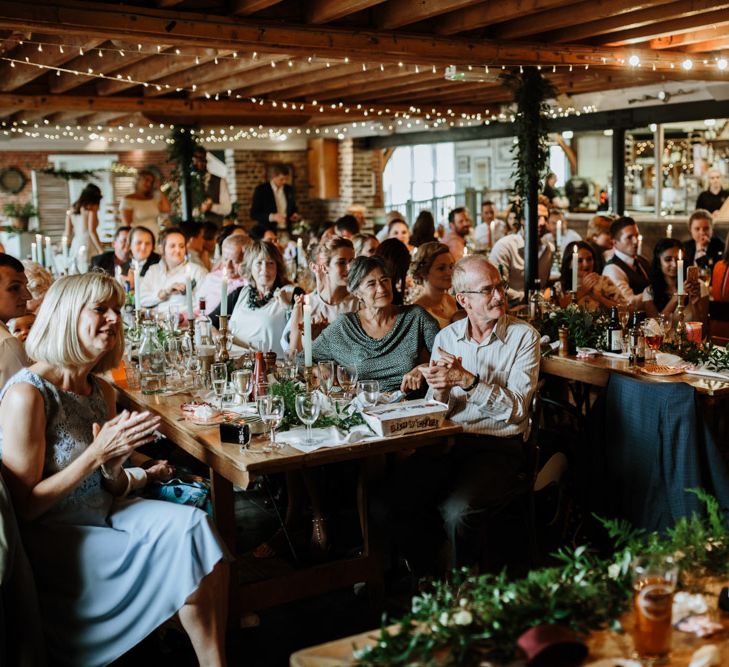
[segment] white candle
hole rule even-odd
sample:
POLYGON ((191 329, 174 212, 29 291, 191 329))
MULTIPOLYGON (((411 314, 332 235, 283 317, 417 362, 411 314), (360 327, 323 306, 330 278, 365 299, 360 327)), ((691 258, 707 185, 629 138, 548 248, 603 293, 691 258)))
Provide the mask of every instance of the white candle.
POLYGON ((572 290, 576 292, 579 284, 578 267, 579 260, 578 259, 578 247, 576 244, 573 248, 572 265, 572 290))
POLYGON ((188 320, 192 321, 194 317, 193 299, 192 288, 191 271, 189 262, 188 262, 185 273, 186 297, 187 308, 187 312, 188 320))
POLYGON ((227 267, 224 267, 221 288, 221 297, 220 316, 227 316, 228 285, 228 272, 227 267))
POLYGON ((466 246, 464 246, 463 255, 465 258, 468 254, 468 247, 466 246))
POLYGON ((51 240, 50 236, 45 236, 45 265, 49 270, 53 271, 54 267, 54 258, 51 240))
POLYGON ((141 307, 141 287, 142 283, 141 268, 142 268, 140 263, 138 260, 134 260, 133 264, 134 266, 134 282, 135 290, 134 294, 135 312, 139 314, 141 307))
POLYGON ((38 262, 37 251, 37 246, 36 242, 31 242, 31 260, 34 262, 38 262))
POLYGON ((43 259, 43 238, 41 234, 35 234, 36 242, 36 251, 37 249, 36 261, 42 265, 45 266, 43 259))
POLYGON ((121 266, 116 265, 115 270, 115 278, 118 283, 123 286, 122 270, 121 266))
POLYGON ((683 255, 681 250, 679 250, 678 258, 677 263, 677 291, 678 295, 683 296, 684 294, 684 264, 683 255))
POLYGON ((561 248, 562 242, 562 226, 563 224, 561 219, 557 221, 556 226, 556 243, 557 247, 561 248))
POLYGON ((638 237, 638 243, 637 254, 640 255, 642 254, 642 245, 643 239, 642 235, 639 234, 638 237))
POLYGON ((304 331, 303 344, 305 364, 309 368, 312 364, 312 333, 311 308, 308 295, 304 297, 303 315, 304 317, 304 331))
POLYGON ((297 261, 297 265, 301 265, 302 263, 303 251, 303 239, 298 237, 297 242, 297 256, 296 254, 297 261))
POLYGON ((668 224, 667 228, 666 229, 666 237, 668 238, 672 238, 672 224, 668 224))
POLYGON ((493 246, 495 242, 495 237, 494 239, 496 227, 496 220, 492 220, 490 223, 490 242, 491 246, 493 246))

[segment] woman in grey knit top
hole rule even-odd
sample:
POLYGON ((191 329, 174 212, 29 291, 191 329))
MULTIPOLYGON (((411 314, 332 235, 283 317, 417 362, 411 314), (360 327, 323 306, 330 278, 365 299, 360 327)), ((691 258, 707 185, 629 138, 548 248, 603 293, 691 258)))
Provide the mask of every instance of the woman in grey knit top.
POLYGON ((317 337, 312 346, 313 361, 332 359, 336 364, 356 365, 359 379, 378 380, 383 391, 403 390, 407 392, 419 389, 424 380, 417 366, 428 362, 435 337, 439 330, 437 322, 420 306, 397 306, 392 304, 393 292, 391 279, 381 258, 360 256, 354 259, 350 267, 348 278, 348 290, 360 301, 360 309, 356 312, 342 314, 317 337))

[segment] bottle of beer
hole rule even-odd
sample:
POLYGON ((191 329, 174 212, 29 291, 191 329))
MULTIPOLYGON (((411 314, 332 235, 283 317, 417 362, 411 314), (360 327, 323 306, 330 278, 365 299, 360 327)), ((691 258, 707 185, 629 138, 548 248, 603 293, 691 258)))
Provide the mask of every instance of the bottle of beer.
POLYGON ((610 320, 607 329, 607 347, 610 352, 618 353, 618 354, 622 352, 622 328, 620 322, 618 308, 614 306, 611 309, 610 320))

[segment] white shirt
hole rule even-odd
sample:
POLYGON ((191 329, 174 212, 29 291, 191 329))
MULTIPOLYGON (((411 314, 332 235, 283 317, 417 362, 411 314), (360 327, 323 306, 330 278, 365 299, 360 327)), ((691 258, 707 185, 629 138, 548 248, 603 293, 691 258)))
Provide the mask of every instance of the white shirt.
MULTIPOLYGON (((226 216, 232 211, 232 205, 229 190, 226 179, 220 176, 219 203, 213 203, 210 209, 210 212, 222 216, 226 216)), ((211 175, 209 172, 206 172, 204 179, 204 183, 205 189, 207 189, 211 175)))
MULTIPOLYGON (((465 318, 454 323, 443 329, 437 334, 433 346, 432 361, 439 358, 438 347, 462 358, 462 365, 467 371, 479 375, 479 382, 473 390, 466 392, 458 386, 451 389, 449 400, 449 419, 462 426, 465 432, 502 437, 518 436, 527 430, 530 404, 537 385, 540 363, 540 337, 537 331, 528 323, 508 315, 500 317, 490 335, 479 344, 469 336, 469 320, 465 318)), ((428 394, 431 398, 433 392, 429 389, 428 394)))
POLYGON ((168 269, 164 259, 148 268, 145 277, 141 277, 140 302, 143 307, 149 307, 160 306, 164 308, 176 304, 182 309, 186 308, 187 298, 185 294, 173 293, 166 301, 161 303, 158 295, 161 290, 168 289, 175 283, 185 284, 187 267, 189 267, 190 277, 193 282, 193 307, 195 307, 197 292, 208 271, 201 266, 190 262, 185 262, 172 269, 168 269))
POLYGON ((263 352, 274 351, 280 359, 285 355, 281 345, 281 338, 288 316, 289 306, 284 299, 284 295, 292 291, 290 285, 276 290, 272 299, 260 308, 251 309, 248 304, 246 287, 241 291, 230 317, 229 328, 234 337, 234 343, 263 352))
MULTIPOLYGON (((561 248, 565 248, 569 243, 581 241, 582 237, 574 230, 568 227, 562 234, 561 248)), ((549 232, 542 237, 542 241, 551 243, 554 245, 556 242, 551 233, 549 232)))
POLYGON ((119 205, 119 209, 123 220, 123 210, 132 210, 132 226, 143 226, 150 230, 158 240, 160 229, 158 219, 160 215, 159 206, 159 194, 156 192, 154 197, 147 199, 137 199, 126 196, 122 197, 119 205))
MULTIPOLYGON (((276 213, 285 217, 287 217, 287 201, 283 184, 280 188, 273 181, 269 181, 272 188, 277 209, 276 213)), ((280 227, 285 228, 285 223, 280 227)), ((268 221, 272 221, 271 215, 268 221)))
POLYGON ((31 365, 31 361, 27 356, 23 344, 10 333, 5 323, 0 322, 0 389, 5 385, 10 378, 23 368, 31 365))
MULTIPOLYGON (((606 264, 603 270, 602 274, 610 278, 618 289, 625 300, 629 303, 636 296, 629 283, 628 277, 623 269, 615 264, 606 264)), ((616 249, 614 249, 614 256, 625 262, 628 266, 633 267, 636 259, 616 249)))
MULTIPOLYGON (((507 295, 509 302, 524 299, 524 277, 525 259, 524 254, 525 242, 522 232, 505 236, 495 243, 488 258, 497 268, 501 268, 502 276, 509 284, 507 295)), ((539 246, 538 265, 538 275, 544 288, 549 279, 553 253, 552 244, 546 243, 542 239, 539 246)))
POLYGON ((507 226, 505 222, 499 219, 494 219, 493 240, 491 237, 491 229, 490 224, 483 222, 479 223, 472 232, 472 237, 475 248, 479 250, 487 248, 491 246, 498 240, 504 237, 507 233, 507 226))

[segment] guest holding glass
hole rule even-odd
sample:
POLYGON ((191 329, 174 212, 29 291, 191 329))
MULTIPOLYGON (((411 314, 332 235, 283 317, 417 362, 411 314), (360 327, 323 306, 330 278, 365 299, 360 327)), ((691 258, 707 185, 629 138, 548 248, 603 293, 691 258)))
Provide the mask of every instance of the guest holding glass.
POLYGON ((117 366, 125 349, 120 311, 124 301, 124 290, 111 276, 96 272, 61 278, 50 289, 26 344, 35 364, 13 376, 0 397, 3 474, 23 529, 24 540, 38 588, 47 643, 54 664, 109 665, 175 614, 190 637, 200 665, 225 666, 224 640, 227 610, 228 574, 225 550, 207 513, 189 506, 127 497, 134 484, 122 465, 136 448, 152 440, 160 420, 149 413, 123 412, 117 415, 115 391, 96 375, 117 366))
POLYGON ((595 273, 596 257, 592 244, 582 241, 570 243, 566 246, 562 255, 560 284, 560 304, 563 308, 573 301, 570 292, 575 292, 575 287, 572 283, 573 271, 573 264, 575 256, 574 249, 577 248, 578 272, 577 270, 578 283, 576 287, 576 300, 577 304, 591 310, 616 306, 624 306, 628 304, 609 277, 595 273))
POLYGON ((182 231, 174 226, 164 230, 160 236, 160 247, 162 251, 162 260, 148 269, 142 281, 140 295, 142 307, 154 307, 166 311, 172 306, 179 306, 182 311, 186 303, 187 281, 189 280, 193 291, 192 296, 194 304, 197 288, 202 282, 207 272, 204 268, 191 262, 186 262, 186 238, 182 231))
POLYGON ((450 293, 452 285, 452 276, 455 263, 448 246, 435 241, 420 245, 414 258, 411 271, 414 282, 421 290, 418 297, 413 303, 422 307, 438 322, 440 328, 444 328, 460 317, 456 317, 459 312, 456 300, 450 293))
POLYGON ((378 380, 381 390, 391 392, 399 389, 405 392, 417 391, 421 386, 423 379, 419 365, 426 363, 432 349, 433 341, 439 329, 437 322, 419 305, 399 306, 393 303, 392 280, 384 261, 378 257, 357 257, 351 263, 348 278, 349 292, 356 297, 360 305, 359 311, 342 314, 317 337, 312 346, 313 361, 332 360, 338 365, 356 367, 358 380, 378 380))

